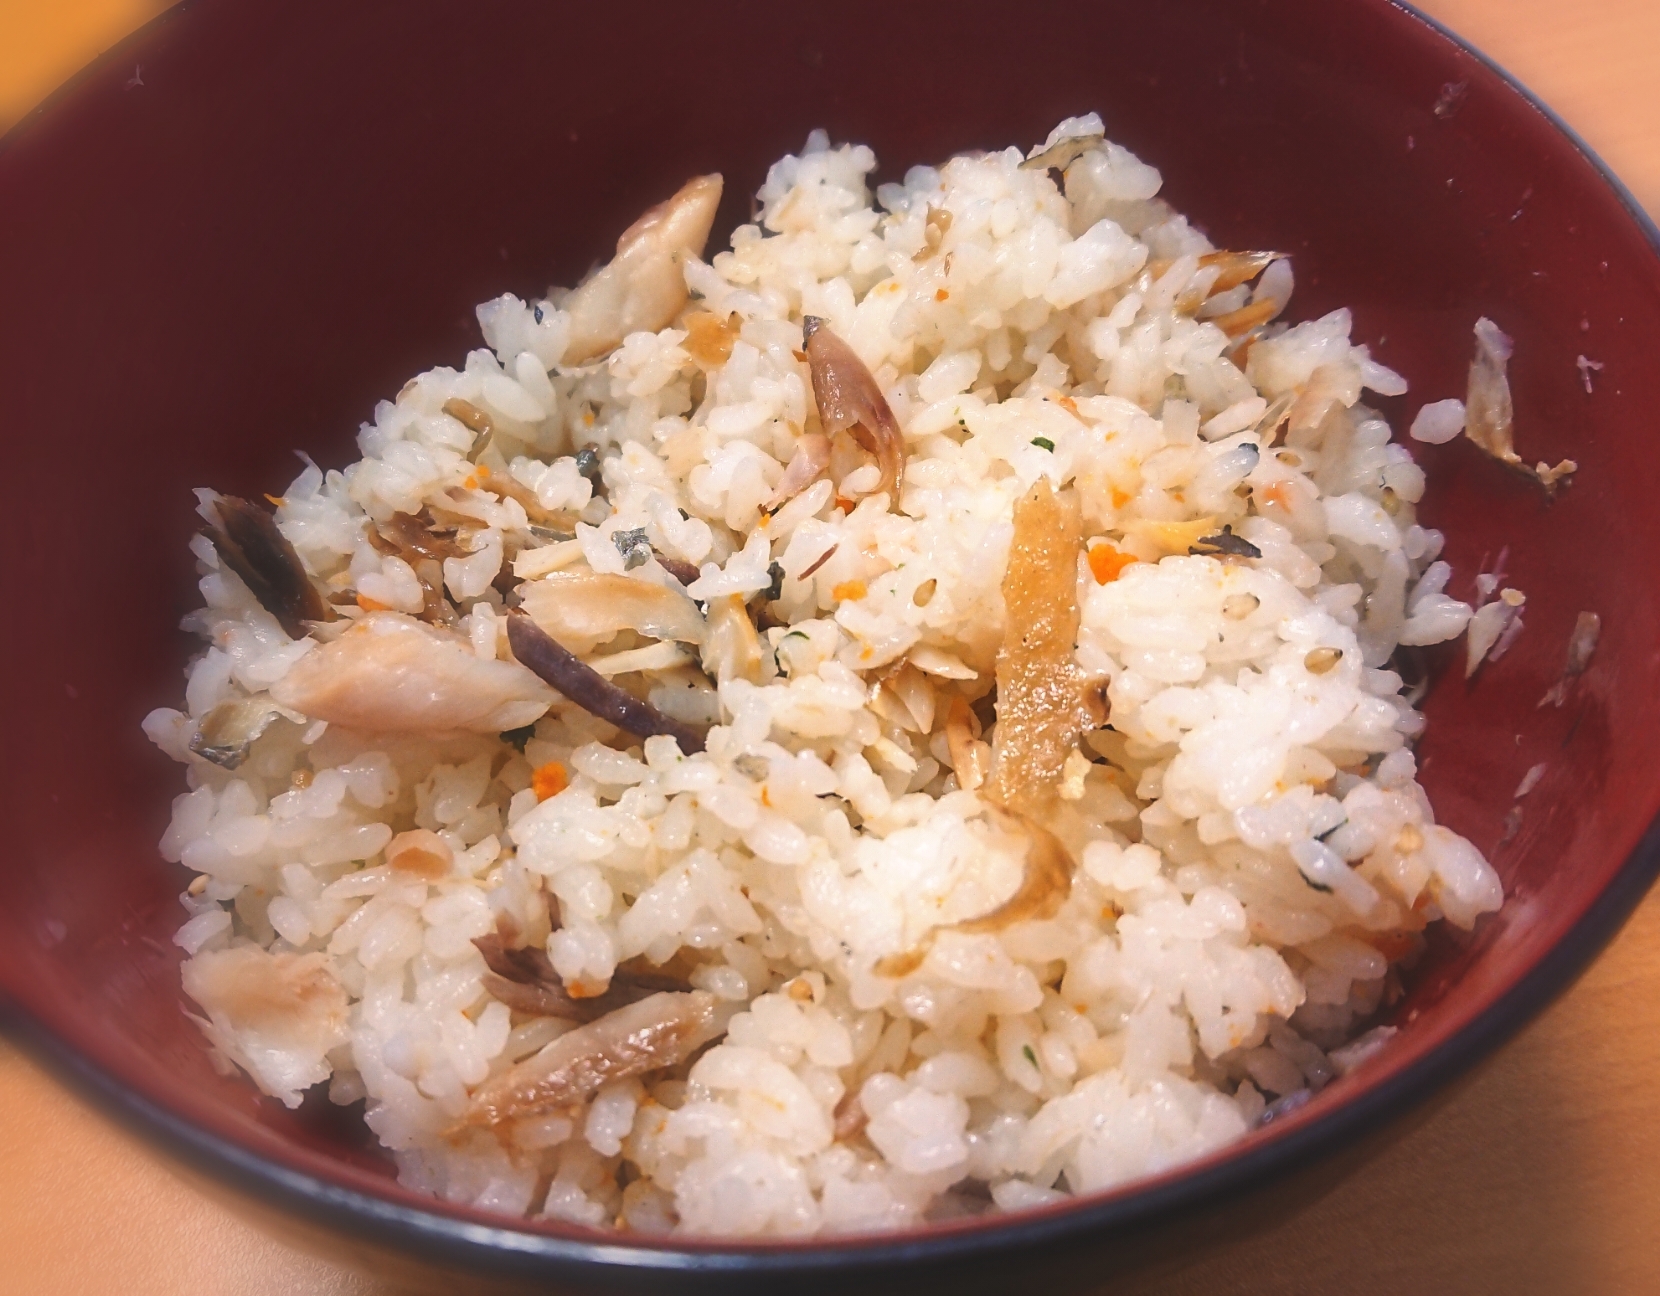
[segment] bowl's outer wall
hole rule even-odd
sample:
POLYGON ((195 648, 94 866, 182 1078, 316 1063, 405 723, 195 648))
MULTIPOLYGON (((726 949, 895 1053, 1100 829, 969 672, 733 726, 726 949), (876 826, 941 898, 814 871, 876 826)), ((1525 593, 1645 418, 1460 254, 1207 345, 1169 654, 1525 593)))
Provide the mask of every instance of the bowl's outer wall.
POLYGON ((1506 547, 1508 582, 1527 592, 1526 632, 1470 685, 1455 664, 1434 687, 1420 761, 1439 816, 1491 855, 1512 898, 1472 939, 1439 939, 1400 1015, 1413 1026, 1368 1072, 1328 1089, 1303 1122, 1406 1073, 1488 1009, 1563 938, 1628 858, 1660 803, 1654 763, 1660 481, 1651 434, 1660 376, 1645 354, 1660 331, 1660 274, 1642 226, 1563 135, 1487 66, 1383 0, 1194 0, 1156 5, 976 5, 727 6, 702 12, 424 0, 205 0, 167 16, 6 140, 0 155, 0 383, 9 467, 1 481, 14 573, 2 721, 9 748, 0 861, 0 985, 18 1010, 143 1104, 277 1166, 419 1209, 370 1150, 340 1126, 292 1115, 214 1073, 182 1008, 171 936, 183 874, 154 849, 182 776, 138 732, 146 710, 178 703, 189 644, 176 627, 193 602, 191 486, 274 494, 294 475, 294 448, 336 467, 353 456, 352 429, 411 374, 478 346, 474 302, 575 280, 633 216, 693 172, 720 169, 729 183, 717 239, 746 216, 766 165, 817 127, 874 145, 885 177, 962 148, 1032 142, 1064 115, 1100 109, 1112 135, 1163 170, 1166 195, 1224 247, 1275 247, 1294 256, 1297 319, 1351 305, 1357 338, 1413 382, 1411 397, 1379 402, 1400 427, 1423 400, 1463 394, 1474 318, 1486 313, 1513 336, 1518 449, 1531 459, 1573 456, 1582 468, 1555 503, 1466 444, 1414 448, 1432 476, 1421 516, 1446 530, 1457 595, 1506 547), (1599 611, 1605 629, 1593 663, 1564 708, 1535 705, 1561 672, 1568 634, 1580 610, 1599 611), (1548 767, 1506 842, 1513 788, 1536 762, 1548 767), (1587 392, 1577 357, 1601 363, 1587 392))

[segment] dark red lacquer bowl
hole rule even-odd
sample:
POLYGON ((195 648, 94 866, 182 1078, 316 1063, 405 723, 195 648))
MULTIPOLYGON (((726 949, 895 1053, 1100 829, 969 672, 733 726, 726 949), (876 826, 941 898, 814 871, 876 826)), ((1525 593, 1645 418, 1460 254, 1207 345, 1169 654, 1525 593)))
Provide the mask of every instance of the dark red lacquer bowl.
POLYGON ((1380 0, 1167 0, 1163 3, 621 6, 427 0, 205 0, 171 13, 88 74, 0 147, 0 382, 7 463, 0 480, 7 533, 0 979, 10 1022, 107 1107, 298 1230, 344 1235, 363 1257, 394 1255, 491 1280, 679 1291, 934 1281, 998 1287, 1089 1259, 1151 1222, 1213 1202, 1373 1127, 1493 1046, 1571 978, 1632 907, 1660 862, 1660 465, 1653 436, 1660 404, 1660 270, 1654 230, 1584 148, 1500 72, 1410 11, 1380 0), (1462 390, 1475 317, 1488 314, 1514 337, 1518 449, 1530 459, 1574 457, 1581 470, 1555 503, 1463 442, 1420 451, 1432 477, 1425 511, 1467 584, 1483 556, 1509 545, 1511 582, 1528 593, 1523 637, 1470 687, 1454 669, 1434 688, 1420 761, 1440 817, 1492 855, 1510 900, 1470 938, 1437 943, 1395 1016, 1405 1028, 1376 1062, 1226 1153, 1144 1184, 1032 1215, 889 1237, 767 1247, 661 1243, 488 1219, 408 1194, 352 1132, 289 1113, 215 1073, 181 1005, 172 935, 182 878, 154 849, 181 775, 139 735, 141 715, 180 696, 195 483, 252 495, 290 480, 294 448, 342 464, 358 421, 410 374, 476 346, 473 302, 574 280, 632 216, 690 174, 719 168, 729 177, 722 238, 773 160, 817 126, 874 145, 889 174, 962 148, 1038 140, 1061 116, 1100 109, 1112 135, 1164 170, 1167 194, 1225 247, 1278 247, 1296 256, 1299 317, 1353 305, 1357 336, 1414 384, 1390 415, 1462 390), (1602 644, 1564 707, 1535 705, 1561 673, 1569 631, 1581 610, 1602 615, 1602 644), (1512 839, 1502 839, 1518 780, 1538 762, 1548 767, 1512 839), (1577 357, 1599 362, 1587 391, 1577 357))

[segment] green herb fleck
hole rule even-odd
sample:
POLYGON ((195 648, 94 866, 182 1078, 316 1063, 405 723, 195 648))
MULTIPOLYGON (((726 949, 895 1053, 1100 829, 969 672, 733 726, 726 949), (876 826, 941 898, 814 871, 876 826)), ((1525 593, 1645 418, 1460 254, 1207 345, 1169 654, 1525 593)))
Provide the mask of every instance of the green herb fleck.
POLYGON ((1032 439, 1031 444, 1047 451, 1053 452, 1055 448, 1053 441, 1045 437, 1037 437, 1032 439))
POLYGON ((1022 1053, 1025 1058, 1035 1069, 1039 1068, 1039 1064, 1034 1051, 1030 1045, 1022 1045, 1022 1053))

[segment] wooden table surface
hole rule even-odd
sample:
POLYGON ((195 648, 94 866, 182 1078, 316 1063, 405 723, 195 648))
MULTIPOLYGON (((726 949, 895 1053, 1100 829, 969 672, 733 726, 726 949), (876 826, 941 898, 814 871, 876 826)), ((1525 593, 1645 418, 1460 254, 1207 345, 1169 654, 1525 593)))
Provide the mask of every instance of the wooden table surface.
MULTIPOLYGON (((1193 1242, 1176 1261, 1105 1290, 1170 1296, 1333 1292, 1449 1296, 1660 1293, 1660 1106, 1652 1095, 1660 1069, 1660 891, 1655 891, 1585 976, 1513 1042, 1427 1109, 1394 1128, 1381 1147, 1265 1213, 1240 1239, 1193 1242)), ((397 1288, 290 1249, 256 1231, 172 1171, 151 1151, 78 1102, 32 1062, 0 1041, 0 1292, 50 1296, 103 1292, 141 1296, 391 1296, 397 1288)), ((1572 123, 1653 212, 1660 214, 1660 0, 1421 0, 1422 7, 1507 67, 1572 123)), ((0 128, 82 61, 147 15, 148 0, 0 0, 0 128)))

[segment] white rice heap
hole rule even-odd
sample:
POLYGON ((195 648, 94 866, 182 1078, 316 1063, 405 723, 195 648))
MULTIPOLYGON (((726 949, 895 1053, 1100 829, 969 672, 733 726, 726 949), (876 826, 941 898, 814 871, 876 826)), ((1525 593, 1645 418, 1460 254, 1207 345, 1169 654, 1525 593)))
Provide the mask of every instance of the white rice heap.
MULTIPOLYGON (((1111 142, 1087 149, 1058 180, 1012 149, 920 168, 870 194, 873 152, 814 136, 772 168, 730 250, 684 266, 692 298, 673 326, 634 334, 595 363, 562 366, 569 325, 561 290, 534 304, 505 295, 477 309, 487 348, 419 376, 360 430, 362 459, 340 472, 308 464, 283 495, 276 519, 322 589, 370 610, 420 611, 423 596, 410 564, 368 543, 369 523, 436 505, 471 518, 443 572, 464 648, 483 661, 509 657, 497 576, 506 556, 535 581, 587 570, 672 585, 658 560, 626 570, 614 533, 642 528, 658 555, 700 567, 693 600, 741 595, 759 610, 781 567, 757 669, 715 682, 673 651, 650 651, 613 677, 667 713, 711 728, 704 753, 684 757, 670 737, 637 740, 558 697, 520 749, 490 732, 366 733, 285 711, 233 771, 190 754, 199 722, 222 702, 261 695, 343 623, 292 641, 203 538, 194 542, 205 606, 186 621, 209 645, 188 669, 187 712, 155 711, 145 729, 188 770, 162 853, 202 875, 184 897, 185 982, 215 1049, 290 1107, 324 1080, 334 1103, 359 1101, 406 1184, 476 1208, 637 1230, 756 1236, 890 1228, 1105 1189, 1221 1148, 1350 1067, 1389 1032, 1340 1048, 1399 987, 1395 968, 1439 917, 1466 928, 1502 903, 1497 876, 1470 842, 1436 823, 1410 748, 1423 726, 1390 663, 1397 648, 1456 637, 1471 609, 1447 597, 1441 535, 1414 522, 1425 476, 1361 392, 1402 393, 1406 384, 1350 340, 1350 313, 1264 328, 1242 349, 1212 319, 1292 292, 1289 262, 1205 301, 1207 239, 1156 197, 1160 174, 1111 142), (991 910, 1018 886, 1023 847, 955 777, 944 726, 953 700, 991 694, 1015 501, 1041 476, 1079 501, 1089 546, 1137 560, 1114 574, 1079 553, 1077 665, 1106 689, 1111 726, 1086 735, 1049 826, 1078 866, 1056 916, 975 934, 947 927, 991 910), (472 1090, 573 1027, 492 999, 476 946, 503 918, 538 943, 574 994, 597 993, 625 960, 673 965, 720 1002, 725 1036, 681 1066, 605 1085, 591 1099, 493 1130, 456 1128, 472 1090), (846 501, 823 479, 766 519, 761 511, 816 410, 803 345, 802 315, 821 316, 872 370, 906 436, 902 498, 846 501), (455 397, 486 413, 495 430, 485 462, 553 509, 580 513, 574 541, 537 539, 520 502, 481 490, 472 431, 441 409, 455 397), (440 877, 411 874, 384 858, 394 833, 434 832, 452 857, 440 877), (728 358, 706 370, 686 347, 690 311, 742 324, 728 358), (1188 554, 1225 524, 1261 558, 1188 554), (535 773, 557 763, 569 785, 539 801, 535 773), (925 950, 909 974, 881 975, 878 959, 925 950), (572 455, 598 448, 598 485, 572 455)), ((569 647, 590 662, 656 642, 627 631, 569 647)), ((1050 142, 1101 130, 1094 117, 1063 122, 1050 142)))

